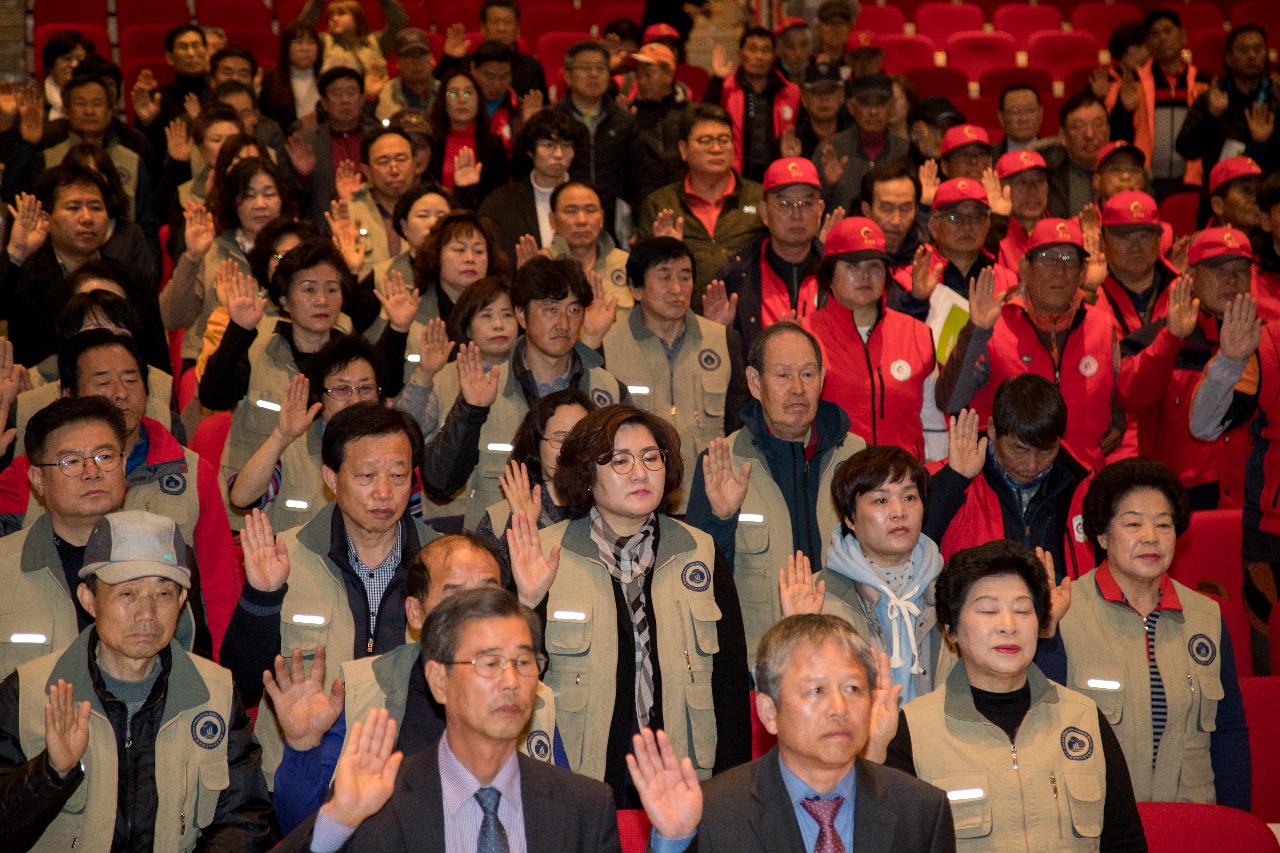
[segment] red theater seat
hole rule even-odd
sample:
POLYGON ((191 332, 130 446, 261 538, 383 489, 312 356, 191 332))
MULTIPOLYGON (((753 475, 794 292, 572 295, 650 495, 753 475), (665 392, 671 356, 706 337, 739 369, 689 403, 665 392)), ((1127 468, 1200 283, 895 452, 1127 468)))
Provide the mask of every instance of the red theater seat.
POLYGON ((1251 789, 1252 813, 1267 823, 1280 823, 1280 775, 1276 771, 1280 766, 1280 676, 1241 678, 1240 683, 1249 731, 1252 782, 1251 789))
POLYGON ((1014 66, 1019 45, 1012 35, 1000 32, 985 32, 979 31, 954 32, 944 43, 948 67, 962 70, 970 80, 977 81, 983 71, 1014 66))
POLYGON ((1222 853, 1225 849, 1238 853, 1265 853, 1280 850, 1280 844, 1265 823, 1249 813, 1225 806, 1187 803, 1139 803, 1138 806, 1148 846, 1149 853, 1222 853))
POLYGON ((917 35, 922 35, 930 38, 939 45, 951 34, 960 31, 982 29, 984 15, 981 7, 973 3, 929 2, 920 5, 917 9, 914 17, 917 35))
POLYGON ((1071 10, 1070 21, 1075 31, 1092 33, 1105 43, 1117 26, 1123 23, 1142 19, 1142 13, 1135 4, 1124 2, 1085 2, 1077 5, 1071 10))
POLYGON ((905 22, 905 16, 902 10, 894 6, 885 6, 867 5, 862 8, 855 26, 856 30, 888 35, 893 34, 902 34, 905 22))
POLYGON ((1170 224, 1173 228, 1175 237, 1179 237, 1195 233, 1196 229, 1196 218, 1201 196, 1197 191, 1175 192, 1165 198, 1159 205, 1160 218, 1170 224))
MULTIPOLYGON (((121 30, 128 26, 139 24, 152 24, 165 25, 166 29, 175 25, 190 22, 190 13, 184 0, 117 0, 116 5, 117 23, 121 30)), ((164 53, 164 47, 162 43, 150 52, 156 53, 164 53)))
POLYGON ((906 73, 918 69, 935 67, 934 55, 935 49, 933 42, 926 37, 900 34, 896 35, 877 35, 872 42, 883 49, 885 57, 884 66, 886 73, 906 73))
POLYGON ((62 0, 62 2, 43 2, 34 4, 34 24, 36 28, 50 24, 61 24, 85 22, 105 22, 107 17, 107 0, 62 0))
POLYGON ((945 97, 951 99, 968 98, 968 77, 964 71, 951 67, 935 67, 913 70, 909 75, 921 97, 945 97))
POLYGON ((196 7, 197 20, 203 26, 215 25, 226 28, 271 30, 271 11, 262 0, 198 0, 196 7))
POLYGON ((1031 36, 1027 49, 1029 56, 1034 58, 1035 67, 1048 72, 1056 82, 1065 80, 1067 73, 1079 67, 1096 65, 1102 44, 1097 37, 1087 32, 1040 32, 1031 36))
POLYGON ((1062 12, 1054 6, 1044 4, 1012 3, 997 7, 993 14, 993 23, 995 30, 1008 33, 1018 40, 1019 44, 1025 45, 1034 32, 1061 30, 1062 12))

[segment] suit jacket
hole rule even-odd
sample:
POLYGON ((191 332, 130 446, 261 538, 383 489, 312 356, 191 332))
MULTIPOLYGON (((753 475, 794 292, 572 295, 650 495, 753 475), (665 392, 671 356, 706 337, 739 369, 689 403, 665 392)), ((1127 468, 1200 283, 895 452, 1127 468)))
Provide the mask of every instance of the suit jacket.
MULTIPOLYGON (((521 778, 521 792, 528 853, 620 853, 614 802, 610 789, 602 783, 517 754, 521 778)), ((443 794, 438 770, 438 744, 403 760, 391 799, 380 811, 364 822, 341 849, 385 853, 420 853, 445 850, 443 794)), ((285 839, 280 851, 310 851, 315 818, 314 814, 285 839)))
MULTIPOLYGON (((761 758, 715 777, 704 784, 704 810, 696 841, 697 853, 801 853, 805 850, 794 810, 780 772, 778 751, 776 747, 761 758)), ((853 853, 891 850, 895 853, 942 853, 956 850, 951 811, 944 792, 905 773, 858 759, 856 766, 856 797, 853 853)))
POLYGON ((541 232, 537 218, 536 202, 530 178, 526 176, 514 182, 498 188, 488 195, 479 207, 478 213, 491 219, 498 228, 499 244, 506 253, 510 263, 514 265, 516 244, 521 236, 530 233, 541 246, 541 232))

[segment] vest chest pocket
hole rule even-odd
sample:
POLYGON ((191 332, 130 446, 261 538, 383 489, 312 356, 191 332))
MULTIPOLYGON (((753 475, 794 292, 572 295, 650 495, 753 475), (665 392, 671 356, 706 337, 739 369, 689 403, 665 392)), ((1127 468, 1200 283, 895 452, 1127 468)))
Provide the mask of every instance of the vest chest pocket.
POLYGON ((545 642, 548 655, 582 657, 590 650, 591 640, 592 609, 589 602, 568 602, 560 604, 549 610, 545 630, 545 642))
POLYGON ((708 425, 714 427, 718 430, 723 427, 723 420, 725 413, 727 392, 707 390, 704 386, 702 397, 702 404, 704 412, 709 421, 708 425))
POLYGON ((711 597, 701 597, 689 601, 688 605, 694 638, 698 655, 689 657, 690 665, 693 669, 711 669, 711 657, 720 651, 718 636, 718 622, 722 616, 720 609, 711 597))
POLYGON ((987 774, 965 774, 925 780, 946 791, 952 814, 956 838, 980 838, 991 834, 993 824, 989 782, 987 774))
POLYGON ((777 586, 776 568, 768 564, 770 536, 766 513, 744 510, 739 513, 735 541, 735 579, 740 598, 745 602, 763 605, 773 601, 773 591, 777 586))
POLYGON ((1212 732, 1216 730, 1216 714, 1219 703, 1225 696, 1223 685, 1219 674, 1215 673, 1211 674, 1206 672, 1200 675, 1198 679, 1199 697, 1199 708, 1198 727, 1201 732, 1212 732))
POLYGON ((1104 802, 1102 785, 1097 776, 1086 773, 1063 772, 1066 800, 1068 805, 1070 826, 1074 837, 1096 838, 1100 837, 1103 821, 1104 802))
POLYGON ((288 609, 282 614, 281 633, 281 654, 287 659, 295 649, 303 650, 305 659, 310 660, 313 656, 315 650, 326 644, 331 624, 331 616, 327 607, 308 606, 307 602, 298 607, 288 609))
POLYGON ((1124 682, 1111 674, 1087 671, 1077 677, 1075 688, 1094 700, 1106 717, 1108 723, 1114 726, 1120 723, 1123 715, 1125 692, 1124 682))
POLYGON ((195 817, 196 825, 202 829, 211 825, 215 818, 217 808, 222 792, 229 787, 229 766, 224 760, 205 762, 199 766, 195 817))
POLYGON ((242 416, 237 428, 243 438, 245 432, 252 433, 253 443, 256 447, 259 438, 264 439, 271 434, 277 423, 281 405, 280 395, 262 387, 250 387, 242 407, 242 416))
POLYGON ((6 631, 0 638, 0 676, 7 676, 22 664, 53 651, 52 644, 51 630, 48 626, 16 628, 20 623, 10 614, 2 614, 0 618, 0 624, 6 626, 6 631))

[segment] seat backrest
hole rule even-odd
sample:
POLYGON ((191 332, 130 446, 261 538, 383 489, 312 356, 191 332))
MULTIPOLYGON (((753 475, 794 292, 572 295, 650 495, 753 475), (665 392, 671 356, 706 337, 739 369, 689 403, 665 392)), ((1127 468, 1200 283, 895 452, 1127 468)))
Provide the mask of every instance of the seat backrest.
POLYGON ((968 97, 968 77, 962 69, 954 67, 919 68, 911 72, 911 78, 920 97, 944 97, 954 99, 968 97))
POLYGON ((1254 815, 1233 808, 1211 804, 1185 803, 1137 803, 1147 841, 1149 853, 1220 853, 1224 850, 1253 853, 1280 850, 1280 845, 1266 824, 1254 815))
POLYGON ((927 36, 940 43, 951 33, 964 30, 981 30, 983 23, 983 10, 974 3, 928 2, 920 5, 917 9, 914 17, 917 34, 927 36))
POLYGON ((1033 34, 1028 43, 1028 54, 1036 66, 1050 73, 1057 80, 1063 80, 1066 72, 1077 67, 1096 64, 1101 43, 1097 37, 1088 32, 1060 32, 1046 31, 1033 34))
MULTIPOLYGON (((190 21, 190 12, 184 0, 116 0, 117 23, 120 28, 136 24, 163 24, 166 28, 190 21)), ((164 52, 162 43, 159 52, 164 52)))
POLYGON ((586 31, 590 25, 581 11, 566 3, 544 4, 534 5, 522 5, 520 21, 521 34, 527 39, 536 40, 541 35, 551 32, 586 31))
POLYGON ((979 31, 958 31, 948 37, 944 43, 948 66, 964 71, 970 80, 977 81, 983 71, 993 68, 1014 66, 1019 45, 1011 34, 979 31))
POLYGON ((232 424, 232 412, 215 412, 204 417, 197 426, 189 444, 190 448, 212 464, 216 466, 220 464, 222 453, 232 424))
POLYGON ((646 814, 643 809, 629 809, 616 811, 620 845, 622 853, 644 853, 648 847, 651 825, 646 814))
POLYGON ((1268 622, 1268 630, 1269 642, 1268 646, 1270 669, 1274 676, 1280 669, 1280 606, 1272 606, 1268 622))
POLYGON ((903 32, 905 21, 905 15, 901 9, 890 5, 882 6, 867 4, 860 11, 856 24, 856 30, 885 34, 899 34, 903 32))
POLYGON ((1220 581, 1228 592, 1235 593, 1243 587, 1239 561, 1234 555, 1240 554, 1242 535, 1242 512, 1238 509, 1215 509, 1198 511, 1191 514, 1191 524, 1178 540, 1176 553, 1169 571, 1172 577, 1193 589, 1201 580, 1220 581), (1224 559, 1224 555, 1232 555, 1231 559, 1224 559))
POLYGON ((262 0, 197 0, 196 7, 197 20, 202 26, 211 25, 226 27, 233 26, 241 28, 261 28, 270 29, 271 21, 271 11, 262 0))
POLYGON ((542 64, 549 79, 563 70, 565 55, 570 47, 578 42, 591 38, 586 32, 563 32, 557 31, 542 34, 537 40, 536 57, 542 64))
POLYGON ((1221 36, 1223 32, 1223 11, 1217 4, 1206 2, 1190 2, 1183 4, 1177 4, 1176 11, 1189 40, 1202 33, 1213 33, 1221 36))
POLYGON ((1276 771, 1280 766, 1280 676, 1241 678, 1240 685, 1249 732, 1251 764, 1251 807, 1254 815, 1269 823, 1280 823, 1280 775, 1276 771))
POLYGON ((1160 202, 1159 211, 1161 220, 1169 223, 1172 227, 1176 237, 1192 234, 1196 231, 1196 218, 1201 196, 1197 191, 1174 192, 1160 202))
POLYGON ((1105 41, 1119 24, 1142 19, 1142 13, 1135 4, 1124 2, 1086 2, 1077 5, 1071 10, 1070 21, 1074 30, 1092 33, 1105 41))
POLYGON ((85 22, 106 22, 108 8, 106 0, 65 0, 55 3, 50 2, 36 3, 33 10, 35 28, 50 24, 61 24, 85 22))
POLYGON ((1021 44, 1025 44, 1034 32, 1061 30, 1062 14, 1060 10, 1049 4, 1009 3, 997 7, 993 14, 993 24, 996 31, 1006 32, 1015 37, 1021 44))
POLYGON ((885 58, 884 67, 886 73, 905 73, 921 68, 935 67, 934 55, 935 49, 933 41, 924 36, 895 34, 893 35, 877 35, 872 42, 883 49, 885 58))

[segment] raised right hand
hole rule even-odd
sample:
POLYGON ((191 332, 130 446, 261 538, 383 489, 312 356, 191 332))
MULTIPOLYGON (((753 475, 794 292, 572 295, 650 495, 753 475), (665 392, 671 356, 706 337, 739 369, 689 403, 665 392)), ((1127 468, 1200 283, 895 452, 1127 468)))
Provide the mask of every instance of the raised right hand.
POLYGON ((515 260, 517 269, 521 268, 528 262, 541 254, 537 239, 532 234, 524 234, 518 238, 515 249, 515 260))
POLYGON ((169 158, 174 161, 186 162, 190 160, 194 150, 194 145, 187 122, 179 117, 170 122, 165 128, 166 148, 169 158))
POLYGON ((828 185, 834 185, 842 179, 849 160, 848 155, 837 156, 834 147, 828 143, 822 145, 819 151, 819 164, 822 174, 822 183, 828 185))
POLYGON ((939 178, 939 168, 937 160, 928 159, 919 167, 918 176, 921 188, 920 204, 928 207, 932 206, 934 196, 941 182, 939 178))
POLYGON ((212 214, 202 203, 192 201, 184 207, 185 232, 185 255, 192 261, 200 261, 212 246, 215 238, 215 228, 212 214))
POLYGON ((363 183, 363 177, 356 163, 349 160, 341 160, 335 168, 335 188, 338 198, 344 201, 349 201, 360 188, 363 183))
POLYGON ((510 508, 512 517, 522 513, 537 519, 541 513, 541 485, 535 485, 531 487, 526 464, 515 460, 509 460, 499 478, 500 489, 510 508))
POLYGON ((978 276, 970 282, 969 313, 971 322, 975 327, 988 330, 993 328, 999 316, 1006 297, 1014 291, 1010 291, 1002 296, 995 294, 995 284, 994 267, 988 266, 981 270, 978 276))
POLYGON ((911 293, 913 298, 920 301, 928 301, 940 283, 942 267, 933 265, 932 252, 929 246, 922 243, 917 249, 913 257, 911 269, 911 293))
POLYGON ((419 361, 412 377, 413 382, 423 387, 431 386, 436 374, 446 365, 455 345, 448 337, 446 324, 443 319, 438 317, 428 320, 425 324, 419 354, 419 361))
POLYGON ((252 588, 261 592, 275 592, 284 586, 290 573, 290 563, 287 547, 274 536, 270 522, 261 510, 255 508, 246 520, 241 539, 246 579, 252 588))
POLYGON ((708 444, 708 451, 702 462, 705 492, 712 511, 720 519, 727 520, 739 511, 746 496, 752 462, 744 461, 739 470, 734 472, 728 441, 723 437, 716 437, 708 444))
POLYGON ((225 306, 232 321, 246 331, 254 330, 265 314, 266 299, 259 295, 256 281, 245 273, 237 266, 231 273, 229 280, 218 282, 219 291, 226 294, 225 306))
POLYGON ((287 441, 291 442, 306 432, 323 408, 323 403, 317 402, 309 406, 309 381, 305 375, 297 374, 292 378, 282 401, 277 423, 277 430, 287 441))
POLYGON ((1200 299, 1193 297, 1195 271, 1192 267, 1181 275, 1171 285, 1167 309, 1167 328, 1172 335, 1180 339, 1186 339, 1195 329, 1199 319, 1200 299))
POLYGON ((496 364, 487 371, 484 367, 483 355, 478 344, 473 342, 459 348, 456 364, 459 374, 460 393, 465 401, 473 406, 486 408, 493 405, 497 395, 499 374, 501 370, 500 365, 496 364))
POLYGON ((317 160, 315 151, 308 139, 298 130, 285 140, 285 151, 294 170, 300 178, 304 179, 310 176, 317 166, 317 160))
POLYGON ((49 700, 44 707, 44 733, 49 765, 60 777, 64 777, 79 764, 87 748, 89 732, 90 702, 86 700, 76 703, 73 699, 73 685, 61 679, 49 687, 49 700))
POLYGON ((1229 95, 1221 86, 1219 79, 1215 77, 1212 82, 1207 94, 1207 106, 1210 113, 1213 117, 1220 117, 1227 109, 1229 105, 1229 95))
POLYGON ((684 216, 676 216, 675 211, 668 209, 663 209, 658 214, 654 221, 652 228, 652 237, 672 237, 678 240, 683 240, 684 216))
POLYGON ((815 584, 815 576, 812 571, 810 559, 801 551, 797 550, 794 554, 788 556, 787 566, 779 571, 779 586, 781 610, 784 617, 801 614, 816 614, 821 613, 825 598, 825 580, 818 580, 815 584))
POLYGON ((20 192, 15 199, 17 205, 8 205, 12 226, 7 248, 8 254, 21 264, 36 253, 44 244, 48 236, 50 225, 49 217, 43 210, 40 202, 36 196, 20 192))
POLYGON ((949 418, 948 448, 947 459, 949 467, 968 480, 975 478, 982 470, 985 464, 988 438, 984 436, 979 438, 979 417, 976 410, 966 408, 949 418))
POLYGON ((150 125, 160 113, 160 95, 158 85, 150 69, 144 68, 140 73, 131 91, 135 114, 139 122, 143 125, 150 125))
POLYGON ((695 833, 701 820, 703 809, 703 798, 699 780, 689 757, 677 759, 667 734, 659 729, 656 734, 647 726, 633 736, 633 752, 626 756, 627 766, 648 818, 661 837, 669 839, 687 838, 695 833))
POLYGON ((1262 320, 1256 315, 1256 303, 1249 294, 1242 294, 1229 301, 1224 311, 1223 319, 1220 335, 1220 353, 1226 357, 1239 361, 1249 358, 1256 350, 1260 343, 1262 326, 1262 320))
POLYGON ((394 751, 397 725, 384 707, 370 711, 363 722, 358 721, 353 724, 348 735, 346 748, 336 764, 331 796, 321 809, 330 818, 347 827, 354 828, 381 809, 391 797, 404 753, 394 751))
POLYGON ((983 171, 982 181, 988 197, 991 213, 1008 217, 1012 212, 1011 187, 1002 184, 993 168, 988 168, 983 171))
POLYGON ((341 679, 335 679, 329 695, 325 694, 323 685, 326 671, 326 648, 322 646, 316 649, 309 673, 305 672, 303 649, 294 649, 289 662, 281 655, 276 655, 274 664, 275 674, 268 670, 263 671, 263 683, 287 744, 296 751, 306 751, 319 746, 324 736, 337 720, 344 707, 345 685, 341 679))
POLYGON ((466 39, 466 29, 463 23, 453 23, 448 27, 443 47, 443 51, 446 56, 457 58, 464 58, 470 50, 471 44, 470 40, 466 39))
POLYGON ((731 295, 727 294, 727 287, 724 281, 720 279, 713 279, 708 285, 703 297, 702 317, 730 328, 734 323, 739 297, 737 293, 731 295))

